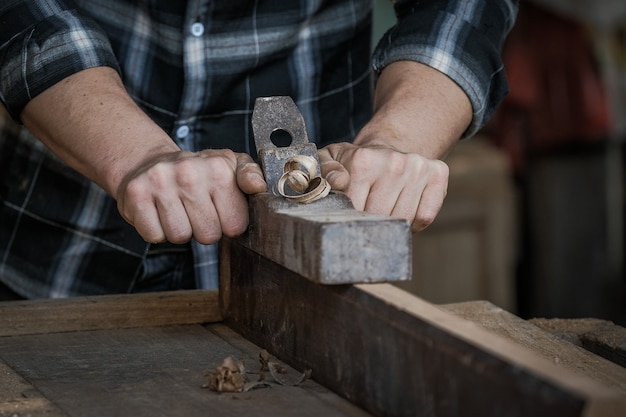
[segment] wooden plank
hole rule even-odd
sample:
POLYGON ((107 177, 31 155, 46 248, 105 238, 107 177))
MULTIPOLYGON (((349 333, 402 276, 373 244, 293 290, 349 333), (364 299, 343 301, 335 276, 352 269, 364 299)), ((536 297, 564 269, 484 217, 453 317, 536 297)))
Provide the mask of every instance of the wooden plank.
POLYGON ((252 120, 255 142, 261 166, 270 192, 250 196, 250 223, 247 234, 239 240, 251 249, 297 273, 317 283, 336 284, 408 280, 411 276, 411 235, 409 223, 402 219, 356 211, 348 197, 341 193, 332 193, 321 199, 308 204, 300 204, 279 196, 278 185, 289 160, 297 155, 310 158, 315 166, 306 167, 308 178, 321 176, 315 144, 308 141, 307 132, 304 120, 293 99, 287 96, 272 96, 256 98, 252 120), (289 136, 290 142, 287 146, 276 146, 271 137, 278 132, 282 132, 289 136))
POLYGON ((217 291, 201 290, 189 290, 154 293, 130 294, 78 297, 72 298, 70 303, 64 299, 55 299, 0 302, 0 337, 27 334, 77 331, 101 329, 111 329, 180 324, 207 323, 221 321, 217 291))
MULTIPOLYGON (((254 417, 261 415, 317 417, 321 415, 339 417, 364 417, 366 413, 310 380, 297 387, 276 385, 243 393, 217 393, 201 387, 207 380, 205 372, 219 365, 225 357, 232 356, 243 361, 250 372, 258 370, 259 348, 220 324, 205 325, 185 325, 27 335, 0 338, 0 357, 62 411, 72 416, 86 416, 153 417, 178 415, 189 417, 221 416, 254 417)), ((26 410, 18 406, 14 413, 23 417, 26 410)), ((10 406, 0 402, 0 407, 10 406)))
POLYGON ((223 312, 226 323, 245 337, 263 347, 297 368, 310 367, 319 382, 376 415, 407 416, 411 415, 440 416, 478 415, 483 416, 611 416, 624 415, 626 400, 618 390, 559 367, 523 347, 419 299, 389 284, 329 286, 317 285, 233 241, 222 243, 222 273, 228 275, 223 282, 223 312))
MULTIPOLYGON (((556 366, 566 368, 584 376, 595 380, 605 385, 617 388, 626 396, 626 369, 580 346, 572 343, 567 340, 577 341, 557 336, 536 325, 536 320, 526 321, 486 301, 474 301, 440 306, 458 316, 479 324, 485 328, 519 344, 550 361, 556 366)), ((585 327, 592 335, 592 329, 600 330, 592 323, 606 322, 599 320, 575 320, 581 325, 576 325, 568 320, 554 319, 561 323, 563 333, 567 329, 573 332, 577 329, 583 333, 585 327), (569 322, 570 326, 563 324, 569 322)), ((602 325, 603 330, 609 330, 611 334, 604 333, 607 340, 617 340, 626 333, 626 329, 613 325, 609 327, 602 325)), ((553 329, 559 327, 559 323, 548 320, 554 324, 553 329)), ((546 324, 545 319, 538 322, 546 324)))
POLYGON ((250 197, 250 215, 251 223, 248 231, 239 241, 256 252, 315 282, 326 284, 340 284, 362 282, 398 281, 410 279, 412 266, 410 225, 404 220, 380 215, 370 214, 355 210, 346 196, 335 192, 322 199, 309 204, 301 204, 267 193, 261 193, 250 197))

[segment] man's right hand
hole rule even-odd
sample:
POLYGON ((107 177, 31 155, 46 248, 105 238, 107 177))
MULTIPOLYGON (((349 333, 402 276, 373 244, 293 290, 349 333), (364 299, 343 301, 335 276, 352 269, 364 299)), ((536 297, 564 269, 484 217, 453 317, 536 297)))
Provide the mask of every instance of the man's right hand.
POLYGON ((128 175, 122 182, 118 190, 117 197, 118 208, 123 217, 132 225, 147 242, 156 243, 166 241, 174 243, 183 243, 193 238, 200 243, 207 244, 216 243, 222 235, 235 236, 244 232, 248 224, 248 206, 245 194, 252 194, 265 191, 267 187, 260 168, 249 155, 228 150, 206 150, 198 152, 177 152, 165 154, 150 160, 128 175))
POLYGON ((133 226, 146 241, 154 243, 166 241, 182 243, 194 238, 202 244, 216 243, 222 235, 232 236, 243 232, 248 225, 248 209, 245 195, 265 191, 266 187, 260 167, 246 154, 237 154, 228 150, 207 150, 193 153, 181 151, 174 141, 139 108, 127 93, 118 74, 112 68, 96 67, 73 74, 35 97, 27 104, 21 115, 23 123, 58 156, 67 164, 99 185, 117 200, 120 213, 133 226))

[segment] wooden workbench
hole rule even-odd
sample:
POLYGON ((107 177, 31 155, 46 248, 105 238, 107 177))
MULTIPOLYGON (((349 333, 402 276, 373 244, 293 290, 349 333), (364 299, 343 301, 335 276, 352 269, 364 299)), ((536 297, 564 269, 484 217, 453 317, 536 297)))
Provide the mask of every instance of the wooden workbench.
POLYGON ((535 326, 483 301, 436 307, 388 284, 327 287, 280 273, 270 282, 257 281, 259 292, 243 284, 236 284, 227 291, 188 291, 51 300, 7 302, 0 304, 0 416, 204 416, 208 415, 257 416, 362 416, 366 415, 485 416, 622 416, 626 408, 626 372, 619 366, 557 338, 535 326), (265 347, 293 366, 289 371, 293 376, 306 367, 313 369, 312 379, 297 387, 276 385, 243 393, 216 393, 201 387, 207 382, 206 371, 216 367, 228 355, 244 361, 248 370, 256 370, 258 354, 265 347), (238 307, 225 306, 238 297, 238 307), (306 291, 306 303, 296 292, 306 291), (298 323, 300 314, 309 324, 298 323), (283 296, 274 292, 280 286, 283 296), (242 297, 239 292, 253 291, 242 297), (268 295, 275 297, 265 304, 268 295))
POLYGON ((231 415, 240 417, 265 415, 280 416, 363 416, 368 414, 310 379, 298 387, 274 385, 270 388, 255 389, 244 393, 217 393, 201 387, 207 382, 206 371, 217 367, 225 357, 232 356, 244 362, 251 372, 257 369, 260 349, 221 323, 216 292, 188 291, 171 293, 93 297, 72 299, 1 303, 0 311, 0 416, 143 416, 150 417, 179 415, 184 416, 231 415))
MULTIPOLYGON (((251 226, 257 238, 223 239, 220 245, 220 291, 191 291, 86 297, 61 300, 16 301, 0 303, 0 416, 223 416, 374 416, 587 417, 626 417, 626 371, 621 366, 566 341, 489 303, 479 302, 436 306, 388 283, 323 285, 289 263, 290 269, 270 256, 292 242, 263 221, 251 226), (208 382, 206 372, 218 366, 227 355, 244 361, 247 369, 254 371, 262 348, 289 367, 292 376, 310 368, 313 378, 298 386, 275 386, 241 393, 216 393, 201 387, 208 382)), ((303 227, 326 229, 325 222, 303 222, 301 210, 294 211, 292 221, 297 223, 303 236, 311 235, 303 227)))

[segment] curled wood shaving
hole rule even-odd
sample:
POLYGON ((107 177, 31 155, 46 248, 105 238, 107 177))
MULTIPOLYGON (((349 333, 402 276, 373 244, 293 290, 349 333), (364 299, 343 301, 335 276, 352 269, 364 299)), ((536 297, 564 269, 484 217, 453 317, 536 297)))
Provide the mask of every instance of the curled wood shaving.
POLYGON ((305 155, 296 155, 288 160, 284 166, 284 173, 279 180, 277 185, 279 194, 284 197, 293 201, 306 204, 318 200, 327 196, 331 189, 330 185, 323 177, 313 177, 317 170, 317 161, 312 157, 305 155), (295 195, 286 192, 286 186, 296 193, 295 195))
POLYGON ((252 372, 247 373, 244 365, 242 361, 237 361, 230 356, 224 359, 221 365, 217 367, 208 373, 209 378, 208 383, 203 385, 202 388, 208 388, 212 391, 219 392, 246 392, 256 388, 271 387, 273 383, 284 386, 298 386, 311 377, 311 369, 306 370, 293 381, 288 381, 286 376, 287 370, 284 366, 277 362, 272 360, 268 352, 264 348, 259 355, 260 368, 258 374, 258 379, 255 381, 250 381, 248 377, 252 372), (272 379, 270 380, 265 378, 268 371, 272 379))
POLYGON ((290 381, 283 375, 285 371, 281 372, 281 366, 273 362, 269 362, 268 365, 269 371, 274 381, 280 385, 287 386, 297 386, 301 384, 305 381, 310 378, 312 372, 311 369, 307 369, 294 380, 290 381))
POLYGON ((241 392, 243 389, 246 382, 245 377, 245 368, 242 362, 237 362, 230 356, 223 360, 222 364, 214 369, 209 375, 209 379, 208 384, 202 386, 207 387, 211 390, 219 392, 241 392))
POLYGON ((269 353, 264 348, 259 355, 259 359, 261 366, 260 375, 264 376, 264 371, 269 371, 274 381, 280 385, 287 386, 297 386, 307 380, 311 376, 312 370, 310 369, 305 370, 295 381, 288 381, 285 375, 286 373, 286 368, 279 363, 271 360, 269 353))

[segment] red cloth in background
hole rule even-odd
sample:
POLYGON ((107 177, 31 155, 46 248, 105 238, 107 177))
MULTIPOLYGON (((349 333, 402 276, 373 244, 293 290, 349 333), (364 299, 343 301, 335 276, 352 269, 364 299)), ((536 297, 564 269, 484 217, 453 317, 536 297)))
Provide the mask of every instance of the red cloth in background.
POLYGON ((570 144, 596 141, 606 137, 610 132, 612 123, 608 99, 594 55, 592 42, 586 28, 581 24, 558 16, 527 2, 522 2, 516 24, 507 41, 503 55, 510 91, 487 129, 494 141, 506 150, 512 158, 514 167, 518 172, 523 169, 526 154, 557 149, 570 144))

